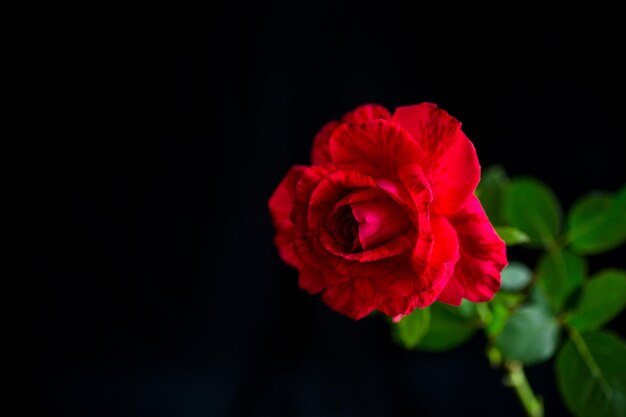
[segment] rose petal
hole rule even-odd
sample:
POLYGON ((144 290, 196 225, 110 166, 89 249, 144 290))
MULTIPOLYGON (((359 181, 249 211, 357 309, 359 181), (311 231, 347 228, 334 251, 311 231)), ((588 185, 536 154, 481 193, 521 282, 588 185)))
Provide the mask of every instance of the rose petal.
POLYGON ((314 139, 311 151, 311 157, 312 165, 321 165, 331 163, 331 161, 328 144, 331 136, 335 129, 341 125, 342 123, 333 120, 325 124, 322 128, 316 135, 314 139))
POLYGON ((295 197, 293 203, 293 207, 290 214, 290 219, 296 228, 297 232, 306 233, 307 229, 307 217, 309 206, 309 201, 313 192, 320 182, 328 175, 337 169, 333 166, 313 166, 305 169, 296 185, 295 192, 295 197))
POLYGON ((353 188, 373 186, 375 182, 370 178, 356 171, 342 171, 331 165, 309 167, 304 171, 296 187, 296 195, 291 213, 291 219, 295 226, 294 252, 303 263, 312 268, 322 271, 325 280, 330 284, 341 282, 355 276, 361 276, 363 269, 359 261, 350 262, 329 252, 320 241, 319 236, 324 225, 320 223, 326 219, 335 202, 340 199, 353 188))
POLYGON ((316 258, 311 242, 311 238, 307 220, 308 219, 309 203, 311 195, 319 183, 330 173, 337 169, 333 166, 321 166, 317 165, 305 169, 296 185, 293 206, 290 215, 290 219, 294 226, 294 251, 300 260, 307 264, 314 269, 321 269, 320 260, 316 258))
POLYGON ((499 289, 501 285, 500 273, 508 263, 505 244, 499 237, 490 223, 479 201, 475 196, 471 196, 461 211, 449 220, 459 236, 460 257, 455 266, 454 273, 449 283, 440 296, 439 301, 456 305, 460 304, 462 297, 474 302, 489 301, 499 289))
POLYGON ((348 274, 352 273, 360 276, 365 273, 370 272, 373 267, 372 262, 384 260, 404 253, 408 251, 414 246, 415 238, 415 232, 412 230, 372 249, 352 253, 348 252, 338 244, 326 227, 320 229, 319 239, 322 246, 329 252, 334 255, 349 261, 356 261, 367 264, 360 266, 352 263, 344 265, 339 265, 338 261, 326 260, 329 265, 335 266, 338 270, 348 274))
POLYGON ((294 226, 290 218, 290 213, 294 203, 296 185, 302 174, 306 168, 305 166, 295 166, 289 169, 287 174, 278 186, 270 198, 268 204, 273 224, 276 230, 275 243, 279 251, 281 258, 288 264, 299 269, 302 263, 295 254, 293 249, 294 233, 294 226))
POLYGON ((346 123, 358 124, 363 123, 370 120, 381 119, 387 119, 391 116, 389 110, 382 106, 378 104, 366 104, 358 107, 352 111, 347 113, 341 120, 346 123))
POLYGON ((355 218, 359 223, 358 237, 362 247, 365 250, 372 249, 401 235, 408 231, 411 227, 410 222, 403 210, 392 199, 380 199, 378 200, 373 200, 357 202, 351 204, 352 212, 355 218))
POLYGON ((444 303, 452 305, 457 306, 461 305, 463 296, 465 292, 461 284, 460 280, 454 279, 456 278, 451 278, 448 283, 444 288, 437 300, 444 303))
POLYGON ((299 287, 303 289, 312 294, 316 294, 320 292, 325 288, 326 284, 321 271, 313 269, 308 267, 305 267, 300 270, 299 275, 299 287))
POLYGON ((349 166, 375 178, 393 179, 397 177, 397 167, 407 163, 417 162, 420 158, 421 151, 419 146, 405 130, 396 124, 383 120, 373 120, 359 125, 345 124, 336 129, 332 135, 329 144, 330 154, 333 162, 339 165, 349 166))
POLYGON ((315 135, 311 153, 312 165, 319 165, 331 163, 328 144, 331 136, 335 129, 344 123, 361 123, 375 119, 388 119, 391 113, 385 108, 377 104, 367 104, 358 107, 345 115, 341 122, 333 120, 325 124, 320 131, 315 135))
MULTIPOLYGON (((416 235, 414 227, 410 225, 391 240, 370 250, 365 250, 357 252, 347 252, 345 243, 343 246, 338 243, 337 232, 334 228, 338 227, 336 223, 341 209, 349 209, 352 216, 352 213, 350 205, 365 202, 370 202, 383 200, 395 205, 394 201, 386 191, 379 188, 369 187, 351 192, 336 203, 326 221, 319 231, 319 239, 323 246, 332 254, 343 257, 347 260, 363 262, 371 262, 395 256, 407 251, 414 246, 416 235)), ((398 209, 402 211, 401 215, 405 215, 402 208, 398 205, 398 209)))
POLYGON ((433 243, 433 236, 430 221, 430 204, 432 200, 432 193, 429 185, 419 165, 413 164, 408 164, 399 168, 398 173, 401 182, 410 195, 413 201, 417 215, 418 229, 418 236, 417 243, 414 249, 414 258, 426 262, 430 259, 433 243))
MULTIPOLYGON (((445 262, 441 264, 430 264, 420 275, 420 279, 433 283, 432 286, 424 290, 413 295, 403 296, 388 296, 381 292, 375 292, 374 301, 376 309, 390 316, 395 316, 401 314, 409 314, 416 308, 424 308, 429 306, 435 301, 445 285, 450 275, 445 262)), ((404 286, 401 280, 396 280, 396 287, 404 286)))
POLYGON ((447 218, 439 216, 432 216, 430 220, 434 242, 432 253, 429 262, 432 263, 449 263, 453 266, 459 259, 460 246, 457 232, 447 218))
POLYGON ((434 213, 443 214, 453 214, 458 211, 473 192, 478 184, 480 177, 480 168, 474 147, 469 140, 461 130, 461 123, 433 104, 425 103, 417 105, 397 108, 394 114, 390 120, 406 129, 415 139, 423 150, 420 163, 430 183, 434 197, 431 209, 434 213))
POLYGON ((401 263, 395 264, 395 269, 391 269, 387 275, 376 275, 371 277, 370 281, 375 291, 375 299, 376 309, 388 315, 409 314, 416 308, 424 308, 436 301, 444 287, 446 286, 454 268, 454 263, 459 259, 459 247, 456 232, 446 219, 442 217, 434 217, 432 221, 433 246, 431 258, 427 263, 413 256, 403 268, 401 263))
POLYGON ((323 301, 332 309, 356 320, 364 317, 371 313, 374 309, 372 301, 373 293, 372 287, 366 279, 360 278, 356 278, 349 281, 327 288, 324 292, 322 296, 323 301))
POLYGON ((292 212, 292 220, 295 224, 296 234, 294 249, 299 258, 312 267, 323 271, 328 282, 339 279, 343 280, 387 268, 386 262, 396 262, 392 259, 384 259, 375 265, 371 262, 396 255, 409 249, 414 239, 414 230, 410 230, 405 234, 375 249, 349 255, 341 252, 340 248, 333 249, 332 238, 326 229, 326 222, 336 205, 356 190, 364 190, 375 187, 376 183, 372 178, 357 171, 338 169, 331 165, 311 167, 304 172, 297 186, 296 198, 292 212), (329 270, 335 273, 327 276, 329 270))
POLYGON ((370 188, 375 186, 376 182, 370 177, 360 172, 353 170, 340 170, 330 173, 319 182, 311 194, 309 199, 308 216, 308 226, 310 230, 318 230, 320 222, 328 219, 337 202, 354 190, 364 188, 370 188))

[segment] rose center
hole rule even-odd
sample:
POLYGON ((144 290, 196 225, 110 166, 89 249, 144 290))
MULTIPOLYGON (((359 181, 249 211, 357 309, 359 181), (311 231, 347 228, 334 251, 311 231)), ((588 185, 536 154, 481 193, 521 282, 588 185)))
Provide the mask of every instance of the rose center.
POLYGON ((375 199, 350 203, 338 209, 335 215, 333 233, 335 240, 349 252, 358 252, 375 248, 407 232, 411 227, 411 223, 401 207, 392 200, 388 199, 375 199))

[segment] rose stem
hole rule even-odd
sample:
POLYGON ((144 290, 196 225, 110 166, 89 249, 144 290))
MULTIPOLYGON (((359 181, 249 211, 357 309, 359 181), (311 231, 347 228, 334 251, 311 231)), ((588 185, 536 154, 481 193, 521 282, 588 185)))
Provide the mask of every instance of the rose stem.
POLYGON ((542 401, 536 397, 527 379, 522 365, 518 362, 508 362, 504 365, 507 371, 507 385, 513 388, 525 410, 528 417, 543 417, 544 413, 542 401))

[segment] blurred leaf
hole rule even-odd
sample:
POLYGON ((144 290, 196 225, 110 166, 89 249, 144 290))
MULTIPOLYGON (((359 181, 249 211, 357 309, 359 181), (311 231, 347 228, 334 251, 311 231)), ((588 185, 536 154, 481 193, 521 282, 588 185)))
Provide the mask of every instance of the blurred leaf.
POLYGON ((504 305, 499 303, 494 303, 492 306, 492 316, 490 321, 485 329, 485 333, 489 336, 496 336, 502 331, 506 324, 509 317, 510 313, 509 309, 504 305))
POLYGON ((504 213, 509 225, 519 229, 528 235, 530 245, 537 247, 550 247, 561 228, 561 209, 558 201, 554 194, 546 185, 532 178, 513 179, 504 197, 504 213))
POLYGON ((523 263, 515 261, 511 261, 507 267, 501 272, 502 290, 510 292, 514 292, 522 290, 530 283, 532 276, 532 271, 523 263))
POLYGON ((556 358, 555 368, 559 389, 566 404, 572 413, 580 417, 623 417, 626 413, 626 346, 622 340, 612 334, 603 332, 592 332, 579 335, 574 334, 575 339, 566 342, 556 358))
POLYGON ((545 293, 545 289, 538 285, 532 287, 529 298, 529 301, 534 304, 540 305, 546 308, 550 308, 549 300, 545 293))
POLYGON ((463 318, 471 320, 473 319, 477 319, 478 315, 476 309, 476 304, 465 299, 463 299, 461 305, 457 308, 459 309, 459 313, 463 318))
POLYGON ((430 312, 429 308, 421 309, 417 308, 410 314, 404 317, 397 323, 392 324, 392 330, 395 334, 394 339, 405 348, 410 349, 414 349, 429 329, 430 319, 430 312))
POLYGON ((555 352, 558 340, 559 330, 556 320, 550 311, 539 305, 527 305, 520 308, 513 313, 496 339, 496 345, 507 359, 516 360, 528 365, 538 363, 549 359, 555 352))
POLYGON ((626 186, 615 199, 611 194, 593 193, 584 196, 573 205, 568 217, 568 237, 573 250, 582 254, 593 254, 607 251, 621 245, 626 239, 626 193, 626 186))
POLYGON ((497 226, 495 228, 496 232, 501 239, 505 242, 507 246, 513 246, 530 242, 529 236, 520 230, 510 226, 497 226))
POLYGON ((449 306, 439 303, 434 303, 429 309, 431 314, 429 331, 424 336, 418 345, 418 349, 429 351, 442 351, 449 350, 460 345, 469 339, 474 333, 476 326, 470 321, 462 317, 458 308, 449 306))
POLYGON ((577 307, 568 319, 569 324, 581 331, 598 329, 618 314, 623 309, 626 304, 626 271, 613 269, 600 272, 584 286, 581 298, 577 307))
POLYGON ((560 312, 568 296, 579 287, 581 286, 587 269, 585 259, 566 250, 560 250, 544 254, 539 260, 537 272, 538 285, 541 286, 551 308, 555 312, 560 312))
POLYGON ((518 306, 524 301, 526 297, 524 294, 516 293, 509 293, 501 291, 495 295, 493 299, 490 303, 494 303, 502 304, 510 310, 514 309, 518 306))
POLYGON ((520 230, 513 227, 507 226, 496 226, 495 229, 500 238, 505 242, 507 246, 513 246, 530 242, 530 237, 520 230))
POLYGON ((492 224, 499 225, 505 224, 502 214, 502 205, 504 190, 508 182, 508 178, 502 166, 495 165, 483 170, 480 183, 477 188, 477 194, 482 205, 486 213, 492 224))

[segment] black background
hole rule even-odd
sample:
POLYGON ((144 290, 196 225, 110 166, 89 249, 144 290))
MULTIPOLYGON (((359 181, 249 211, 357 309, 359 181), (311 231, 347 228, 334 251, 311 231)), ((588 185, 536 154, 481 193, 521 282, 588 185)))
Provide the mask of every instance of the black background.
MULTIPOLYGON (((30 208, 34 279, 27 313, 34 323, 32 406, 39 415, 80 416, 455 416, 460 415, 523 416, 513 393, 500 384, 501 372, 489 369, 481 336, 447 354, 406 352, 391 343, 386 322, 377 317, 354 322, 327 309, 320 300, 297 289, 297 273, 281 262, 272 243, 273 232, 265 204, 290 165, 307 163, 313 134, 326 122, 365 102, 378 102, 389 108, 431 100, 464 122, 464 130, 473 141, 483 167, 500 162, 511 175, 536 175, 555 190, 566 207, 589 189, 616 190, 624 183, 624 68, 618 25, 584 11, 569 17, 519 9, 479 20, 450 10, 403 9, 376 3, 312 2, 305 5, 278 1, 262 5, 216 4, 196 22, 142 24, 148 17, 119 26, 113 23, 62 31, 64 54, 52 52, 41 71, 44 85, 56 91, 44 101, 54 115, 49 138, 39 153, 46 169, 36 173, 35 203, 30 208)), ((532 385, 545 399, 548 416, 567 415, 559 399, 550 362, 527 369, 532 385)), ((590 258, 590 272, 609 266, 625 267, 623 257, 615 252, 590 258)), ((535 253, 519 251, 510 254, 531 261, 535 253)), ((615 330, 623 323, 623 316, 610 325, 615 330)))

